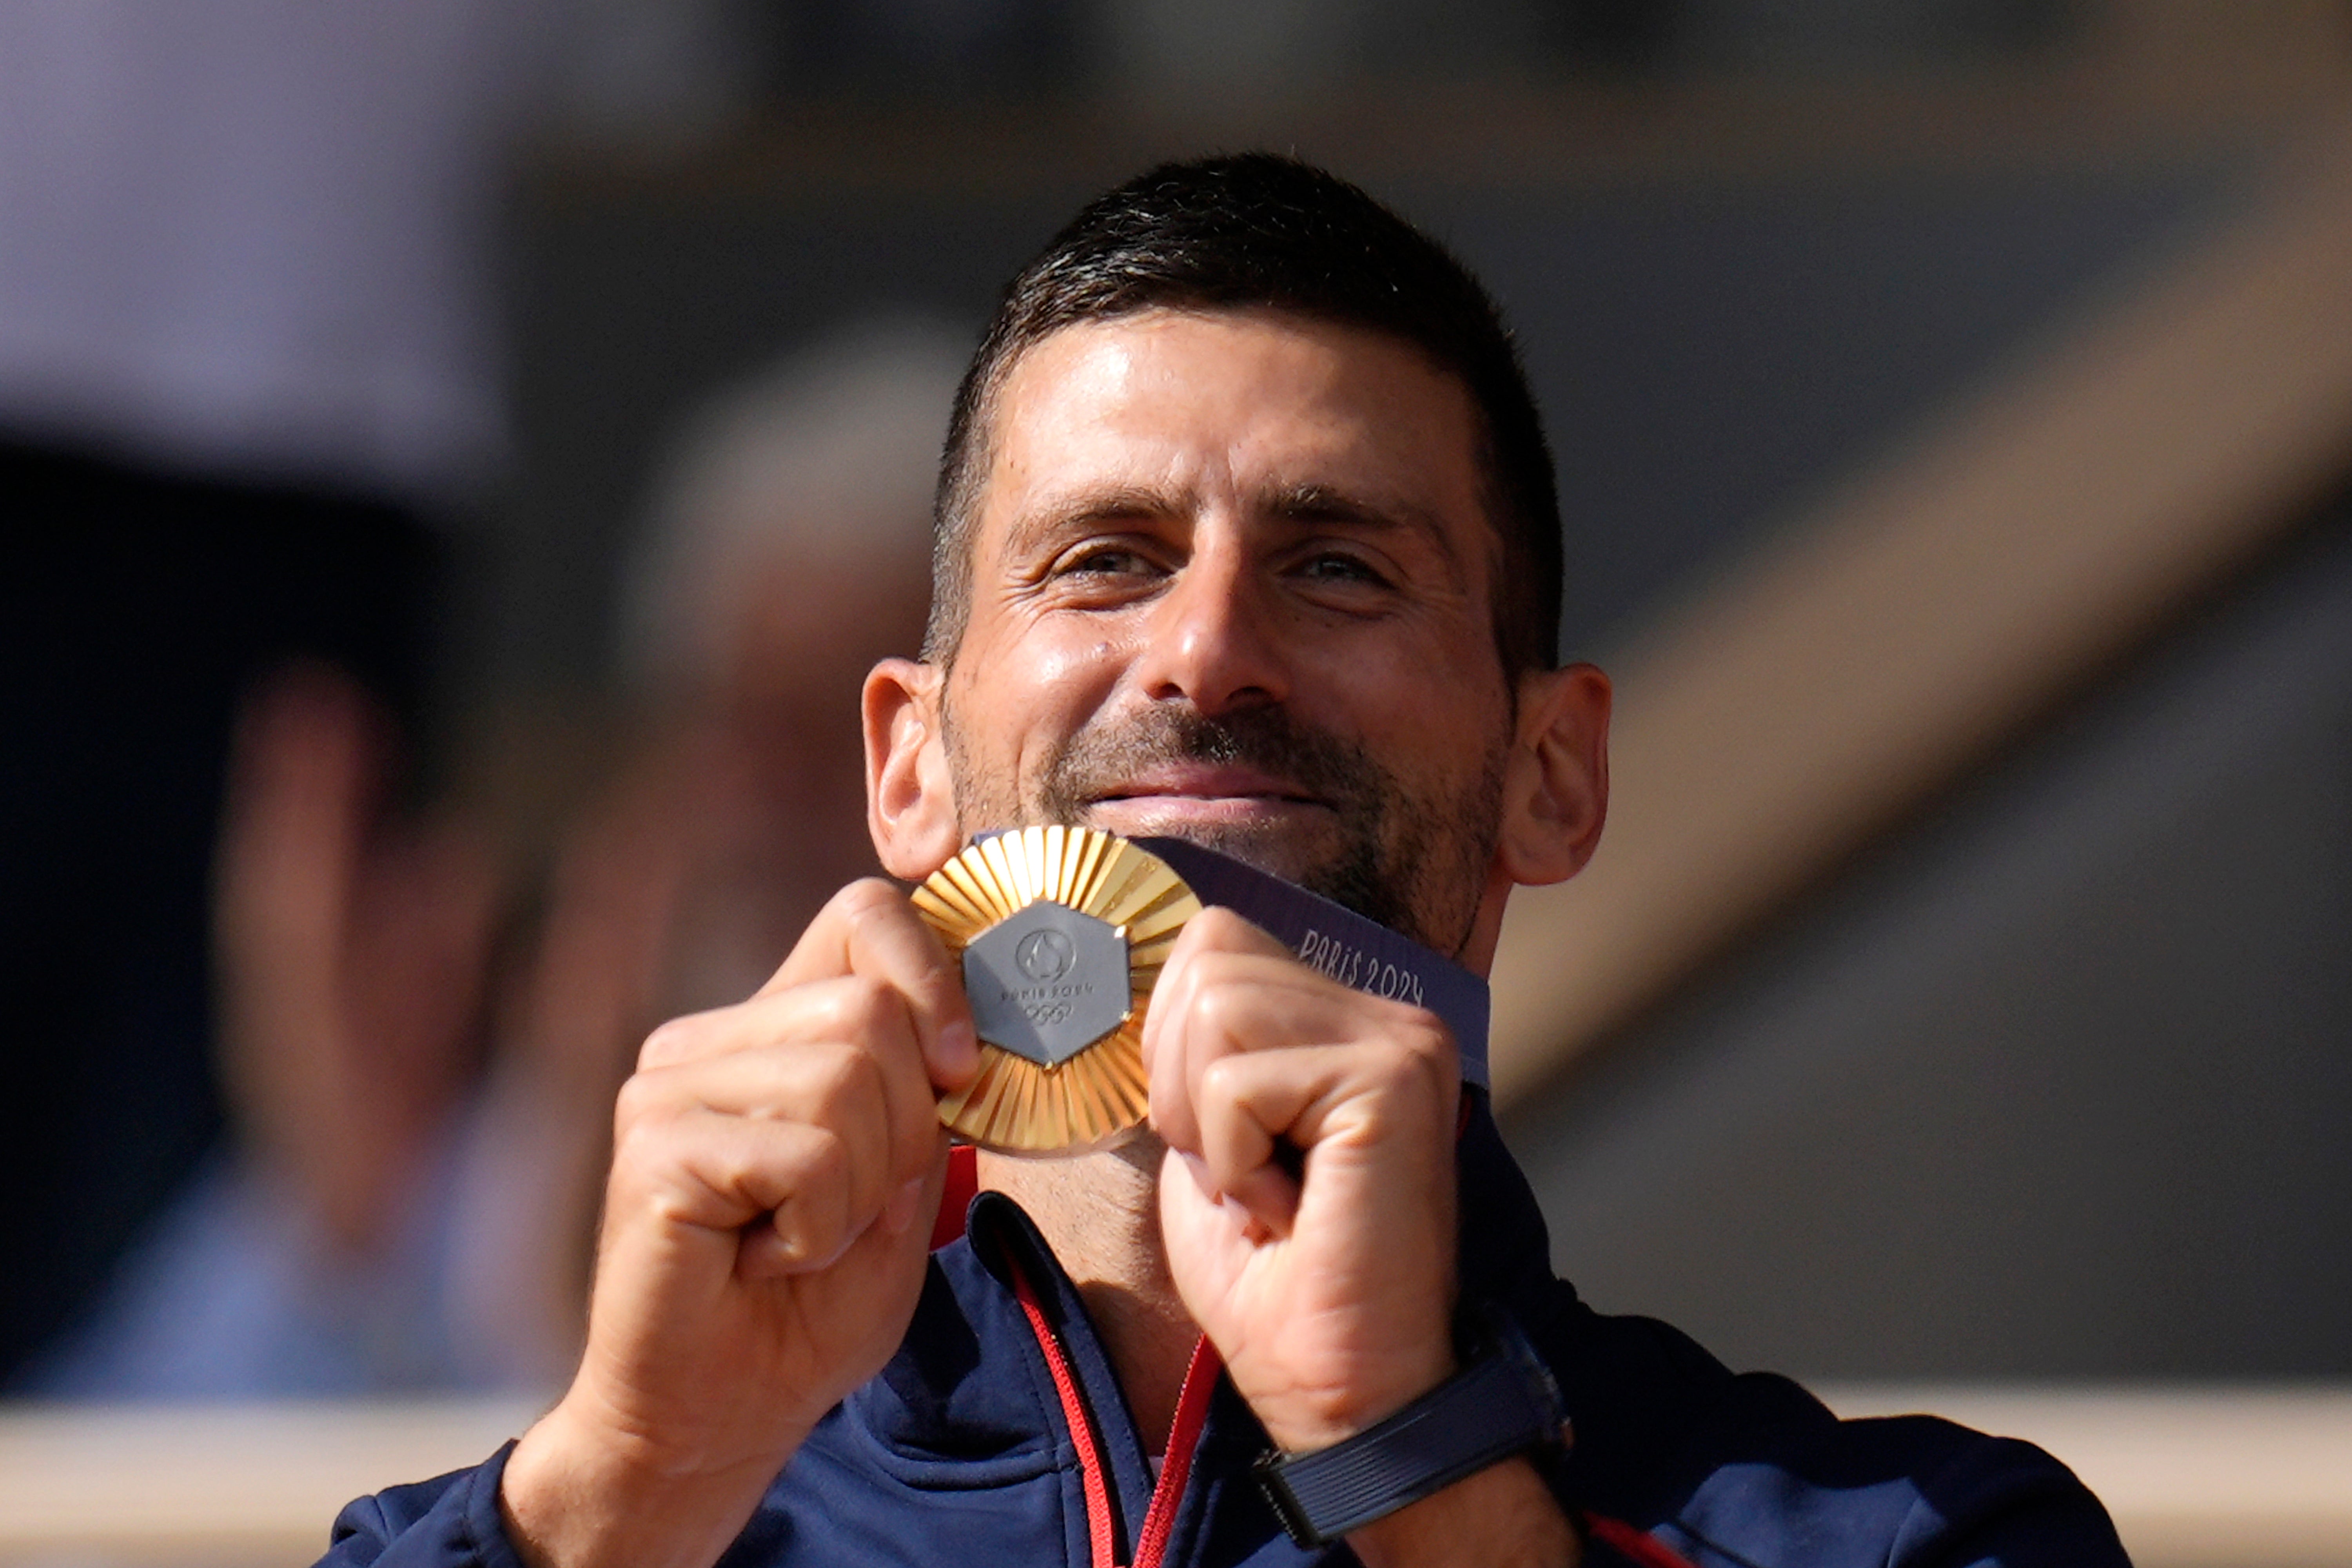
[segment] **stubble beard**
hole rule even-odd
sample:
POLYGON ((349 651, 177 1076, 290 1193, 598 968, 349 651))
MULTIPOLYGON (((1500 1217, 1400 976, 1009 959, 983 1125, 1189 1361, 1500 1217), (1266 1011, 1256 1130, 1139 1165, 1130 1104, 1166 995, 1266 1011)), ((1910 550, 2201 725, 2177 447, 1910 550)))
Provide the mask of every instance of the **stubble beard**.
POLYGON ((1060 743, 1028 782, 992 781, 971 755, 950 707, 940 715, 964 835, 1025 825, 1089 826, 1088 811, 1115 783, 1171 763, 1244 767, 1279 777, 1329 808, 1330 829, 1321 845, 1301 843, 1297 833, 1275 825, 1197 826, 1181 836, 1302 886, 1445 954, 1460 956, 1472 934, 1499 835, 1503 746, 1490 742, 1478 772, 1460 788, 1412 787, 1357 742, 1307 728, 1276 704, 1212 716, 1172 703, 1090 723, 1060 743))

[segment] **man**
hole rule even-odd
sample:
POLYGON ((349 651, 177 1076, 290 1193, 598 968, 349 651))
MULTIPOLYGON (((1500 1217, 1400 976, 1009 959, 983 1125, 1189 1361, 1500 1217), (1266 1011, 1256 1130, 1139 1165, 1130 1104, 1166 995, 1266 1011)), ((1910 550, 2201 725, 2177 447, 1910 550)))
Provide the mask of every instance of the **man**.
MULTIPOLYGON (((1550 1276, 1541 1223, 1436 1016, 1331 982, 1227 910, 1197 916, 1170 955, 1144 1028, 1150 1129, 1111 1152, 1055 1162, 982 1158, 968 1235, 927 1259, 926 1230, 949 1166, 933 1102, 974 1074, 976 1041, 955 970, 895 887, 869 880, 835 899, 759 996, 656 1031, 622 1097, 586 1353, 570 1391, 512 1449, 476 1471, 365 1500, 344 1513, 335 1563, 551 1564, 977 1561, 1166 1563, 2121 1563, 2097 1502, 2046 1456, 1926 1419, 1841 1426, 1791 1384, 1728 1373, 1662 1324, 1598 1317, 1550 1276), (1480 1321, 1539 1357, 1570 1420, 1471 1464, 1457 1443, 1467 1387, 1550 1408, 1521 1360, 1455 1332, 1480 1321), (1285 1523, 1252 1472, 1270 1454, 1345 1467, 1357 1489, 1285 1523)), ((1013 285, 961 393, 941 470, 932 621, 924 662, 885 661, 865 688, 869 825, 887 869, 920 879, 987 829, 1054 822, 1194 840, 1333 897, 1483 972, 1512 886, 1571 876, 1591 852, 1605 810, 1607 681, 1589 666, 1553 668, 1560 556, 1549 462, 1522 375, 1490 301, 1457 263, 1352 187, 1286 160, 1248 156, 1158 170, 1097 201, 1013 285)))

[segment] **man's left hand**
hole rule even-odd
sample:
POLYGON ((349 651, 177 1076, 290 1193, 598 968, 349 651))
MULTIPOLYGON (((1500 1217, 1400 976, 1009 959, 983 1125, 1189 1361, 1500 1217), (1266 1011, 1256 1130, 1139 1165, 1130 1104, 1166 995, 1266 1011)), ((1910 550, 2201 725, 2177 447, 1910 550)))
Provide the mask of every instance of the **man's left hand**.
POLYGON ((1161 1223, 1174 1284, 1275 1442, 1288 1452, 1320 1449, 1369 1427, 1443 1381, 1454 1369, 1450 1339, 1455 1243, 1455 1133, 1461 1081, 1455 1043, 1431 1012, 1349 989, 1300 963, 1278 942, 1228 910, 1211 908, 1189 922, 1161 974, 1143 1031, 1153 1126, 1170 1147, 1160 1186, 1161 1223))
MULTIPOLYGON (((1375 1425, 1451 1375, 1460 1065, 1453 1037, 1433 1013, 1346 988, 1297 961, 1282 944, 1230 911, 1211 907, 1188 923, 1160 979, 1143 1032, 1153 1125, 1169 1147, 1160 1183, 1160 1219, 1171 1274, 1184 1305, 1218 1349, 1236 1386, 1279 1447, 1296 1453, 1326 1447, 1375 1425)), ((1488 1468, 1349 1538, 1366 1563, 1480 1563, 1565 1565, 1580 1561, 1577 1541, 1536 1471, 1516 1459, 1488 1468)))

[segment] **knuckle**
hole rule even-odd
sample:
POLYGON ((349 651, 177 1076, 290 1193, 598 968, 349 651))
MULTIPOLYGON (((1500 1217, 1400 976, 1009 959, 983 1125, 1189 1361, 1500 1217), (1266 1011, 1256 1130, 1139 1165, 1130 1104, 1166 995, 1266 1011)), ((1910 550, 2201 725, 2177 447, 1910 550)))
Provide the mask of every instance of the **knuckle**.
POLYGON ((883 981, 868 976, 852 975, 842 985, 839 1006, 841 1026, 852 1037, 861 1041, 870 1040, 885 1031, 899 1005, 896 992, 883 981))
POLYGON ((1390 1089, 1397 1090, 1420 1089, 1433 1082, 1431 1059, 1424 1050, 1410 1040, 1390 1038, 1372 1043, 1368 1052, 1374 1075, 1390 1089))
POLYGON ((811 1065, 803 1119, 830 1131, 866 1113, 879 1100, 881 1088, 877 1063, 864 1051, 850 1045, 810 1047, 811 1065))
POLYGON ((1451 1031, 1437 1015, 1423 1007, 1406 1003, 1373 999, 1379 1009, 1379 1037, 1397 1050, 1402 1058, 1420 1062, 1425 1070, 1441 1074, 1454 1062, 1457 1054, 1451 1031))
POLYGON ((854 926, 865 926, 895 919, 906 906, 906 896, 889 880, 877 877, 866 877, 847 885, 835 897, 834 905, 840 914, 854 926))
POLYGON ((693 1048, 701 1032, 700 1015, 689 1015, 663 1023, 647 1036, 638 1053, 637 1065, 640 1070, 655 1068, 683 1059, 693 1054, 693 1048))
POLYGON ((784 1173, 786 1194, 795 1196, 811 1193, 836 1193, 842 1190, 848 1174, 850 1162, 848 1142, 835 1127, 816 1124, 795 1144, 784 1173))
POLYGON ((906 995, 889 982, 866 976, 850 976, 843 982, 835 998, 832 1023, 840 1039, 878 1060, 897 1061, 906 1055, 913 1040, 913 1017, 906 995))
POLYGON ((616 1094, 614 1104, 614 1121, 616 1139, 640 1131, 654 1120, 663 1099, 659 1087, 648 1069, 642 1069, 624 1081, 616 1094))
POLYGON ((1246 1011, 1246 998, 1237 987, 1214 984, 1216 977, 1213 970, 1200 974, 1199 983, 1187 997, 1187 1013, 1195 1026, 1220 1035, 1230 1035, 1237 1032, 1246 1011))
POLYGON ((1450 1029, 1435 1014, 1424 1008, 1414 1006, 1407 1008, 1402 1033, 1411 1047, 1426 1064, 1441 1071, 1454 1060, 1458 1053, 1450 1029))
POLYGON ((1211 1061, 1202 1069, 1199 1081, 1201 1098, 1216 1102, 1228 1102, 1239 1100, 1244 1087, 1241 1080, 1242 1065, 1237 1058, 1225 1057, 1211 1061))
POLYGON ((1447 1108, 1449 1115, 1459 1088, 1459 1065, 1449 1032, 1433 1020, 1430 1027, 1407 1032, 1387 1044, 1383 1079, 1391 1094, 1434 1108, 1447 1108))
POLYGON ((1229 938, 1238 934, 1246 924, 1234 910, 1221 905, 1208 904, 1187 925, 1199 927, 1204 941, 1229 938))
POLYGON ((625 1085, 622 1108, 617 1114, 614 1140, 613 1164, 616 1170, 654 1168, 663 1161, 667 1142, 664 1131, 664 1119, 628 1103, 631 1098, 628 1087, 625 1085))

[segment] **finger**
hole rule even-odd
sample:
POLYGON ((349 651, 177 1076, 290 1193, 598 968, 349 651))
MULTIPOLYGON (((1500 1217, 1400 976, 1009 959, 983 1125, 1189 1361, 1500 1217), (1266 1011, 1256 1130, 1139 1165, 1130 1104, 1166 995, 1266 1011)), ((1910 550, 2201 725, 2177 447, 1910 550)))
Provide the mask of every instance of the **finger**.
POLYGON ((1295 953, 1277 938, 1229 908, 1210 905, 1187 922, 1179 943, 1189 941, 1195 950, 1254 953, 1297 962, 1295 953))
POLYGON ((870 1149, 861 1150, 839 1129, 786 1122, 769 1135, 794 1163, 795 1180, 761 1223, 754 1223, 746 1237, 746 1264, 770 1264, 777 1273, 810 1273, 828 1268, 873 1226, 879 1214, 885 1183, 874 1180, 878 1163, 870 1149))
POLYGON ((1202 1073, 1215 1060, 1231 1054, 1347 1040, 1381 1028, 1388 1022, 1380 1010, 1390 1005, 1336 985, 1283 955, 1196 950, 1177 974, 1164 999, 1156 992, 1145 1029, 1159 1026, 1148 1059, 1150 1115, 1155 1131, 1174 1148, 1198 1149, 1199 1134, 1193 1106, 1202 1073))
POLYGON ((1193 972, 1198 955, 1208 949, 1223 911, 1212 907, 1192 917, 1179 934, 1155 982, 1139 1037, 1139 1050, 1147 1076, 1147 1100, 1150 1123, 1166 1142, 1173 1134, 1189 1147, 1190 1121, 1180 1102, 1183 1098, 1182 1054, 1183 1017, 1196 991, 1193 972))
POLYGON ((693 1108, 633 1137, 625 1176, 656 1187, 660 1217, 677 1225, 732 1236, 755 1226, 792 1239, 786 1250, 794 1259, 824 1257, 845 1233, 864 1228, 853 1189, 854 1140, 811 1123, 768 1121, 693 1108))
POLYGON ((1189 1136, 1189 1122, 1183 1110, 1186 1055, 1178 1043, 1192 1034, 1189 1013, 1194 999, 1217 984, 1252 979, 1349 995, 1339 984, 1301 963, 1281 942, 1229 909, 1211 906, 1188 921, 1160 976, 1139 1039, 1151 1100, 1169 1109, 1180 1136, 1189 1136), (1237 966, 1226 962, 1237 957, 1253 962, 1237 966))
POLYGON ((903 994, 880 981, 852 975, 812 983, 667 1025, 648 1040, 640 1071, 622 1091, 622 1124, 694 1109, 777 1121, 805 1121, 853 1133, 859 1156, 851 1199, 862 1215, 889 1202, 944 1157, 945 1137, 903 994))
POLYGON ((1285 1227, 1304 1187, 1346 1151, 1406 1146, 1426 1152, 1450 1148, 1459 1079, 1443 1059, 1443 1031, 1399 1030, 1367 1038, 1277 1050, 1228 1053, 1204 1062, 1192 1084, 1192 1113, 1200 1136, 1198 1151, 1209 1178, 1277 1230, 1285 1227))
POLYGON ((932 1083, 942 1090, 967 1085, 978 1068, 978 1043, 962 985, 961 973, 901 890, 879 878, 870 878, 849 885, 830 900, 760 994, 764 995, 810 982, 855 973, 883 980, 905 995, 932 1083))
POLYGON ((945 1161, 941 1158, 935 1170, 904 1184, 876 1217, 848 1226, 829 1256, 808 1256, 775 1225, 754 1226, 744 1233, 738 1255, 738 1267, 746 1279, 771 1279, 865 1267, 878 1254, 911 1250, 918 1258, 927 1250, 928 1231, 910 1237, 918 1216, 936 1209, 944 1183, 945 1161))
POLYGON ((1276 1236, 1288 1235, 1300 1199, 1303 1173, 1284 1157, 1286 1149, 1313 1150, 1337 1105, 1362 1085, 1352 1082, 1349 1047, 1321 1047, 1274 1053, 1228 1056, 1213 1063, 1202 1078, 1194 1105, 1202 1139, 1197 1156, 1202 1175, 1212 1188, 1236 1203, 1276 1236))
MULTIPOLYGON (((1201 1049, 1216 1048, 1206 1041, 1215 1031, 1193 1027, 1202 997, 1213 995, 1221 984, 1244 979, 1227 961, 1236 955, 1224 944, 1233 934, 1227 928, 1247 924, 1226 911, 1210 908, 1186 924, 1156 983, 1139 1037, 1151 1123, 1165 1142, 1181 1148, 1193 1148, 1198 1139, 1189 1113, 1189 1061, 1196 1034, 1204 1037, 1201 1049)), ((1259 954, 1258 963, 1280 962, 1259 954)), ((1262 977, 1278 981, 1278 976, 1269 971, 1262 977)))
POLYGON ((649 1037, 640 1055, 640 1070, 647 1072, 780 1047, 835 1043, 853 1044, 874 1058, 882 1073, 890 1109, 892 1136, 901 1149, 928 1156, 928 1145, 937 1127, 935 1087, 920 1048, 906 995, 886 981, 851 974, 763 993, 744 1003, 671 1021, 649 1037))
POLYGON ((1215 953, 1245 953, 1279 962, 1294 962, 1286 948, 1266 932, 1225 908, 1211 906, 1187 921, 1161 970, 1139 1041, 1148 1066, 1154 1058, 1159 1037, 1167 1027, 1163 1021, 1180 1011, 1198 983, 1195 971, 1204 955, 1215 953))
POLYGON ((877 1050, 897 1049, 919 1058, 912 1019, 902 994, 884 981, 853 973, 761 994, 747 1001, 671 1020, 654 1031, 640 1052, 641 1069, 677 1066, 744 1049, 825 1040, 858 1042, 877 1050))
POLYGON ((894 1029, 863 1045, 828 1042, 784 1047, 717 1058, 698 1088, 712 1109, 775 1120, 804 1121, 859 1138, 856 1152, 870 1157, 878 1189, 858 1188, 861 1207, 872 1201, 887 1203, 905 1184, 919 1179, 940 1156, 947 1143, 932 1091, 902 1016, 894 1029))
POLYGON ((910 1176, 898 1176, 878 1125, 878 1107, 870 1100, 832 1124, 750 1117, 697 1107, 670 1119, 659 1136, 672 1150, 665 1187, 669 1217, 710 1232, 741 1232, 739 1267, 762 1276, 818 1271, 832 1267, 852 1245, 877 1225, 891 1236, 904 1233, 932 1173, 919 1166, 910 1176))
POLYGON ((801 1233, 805 1242, 784 1249, 789 1258, 824 1258, 887 1210, 898 1193, 939 1159, 940 1135, 927 1086, 912 1066, 912 1046, 903 1047, 897 1081, 877 1055, 838 1041, 796 1047, 766 1047, 639 1075, 624 1092, 624 1151, 660 1183, 664 1161, 685 1179, 685 1206, 677 1217, 709 1227, 740 1227, 774 1210, 774 1228, 787 1240, 801 1233), (709 1146, 693 1142, 678 1129, 694 1129, 709 1146))

